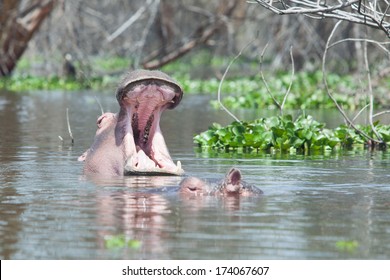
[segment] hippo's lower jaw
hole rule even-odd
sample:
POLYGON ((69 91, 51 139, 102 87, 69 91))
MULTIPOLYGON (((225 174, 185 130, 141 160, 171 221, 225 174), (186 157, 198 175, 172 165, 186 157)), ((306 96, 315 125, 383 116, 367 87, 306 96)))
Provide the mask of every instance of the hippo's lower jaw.
POLYGON ((124 175, 137 175, 141 174, 150 175, 160 174, 167 175, 181 175, 184 173, 179 160, 176 165, 172 160, 167 149, 159 124, 161 115, 164 110, 170 107, 177 93, 175 88, 157 81, 152 80, 135 83, 130 86, 123 89, 121 93, 117 96, 121 107, 116 128, 116 139, 123 141, 125 160, 124 175))
POLYGON ((137 154, 128 159, 125 166, 125 170, 124 175, 183 175, 184 171, 181 167, 181 162, 178 160, 176 165, 171 161, 166 161, 166 164, 161 164, 161 165, 157 163, 147 156, 143 150, 140 150, 137 154))

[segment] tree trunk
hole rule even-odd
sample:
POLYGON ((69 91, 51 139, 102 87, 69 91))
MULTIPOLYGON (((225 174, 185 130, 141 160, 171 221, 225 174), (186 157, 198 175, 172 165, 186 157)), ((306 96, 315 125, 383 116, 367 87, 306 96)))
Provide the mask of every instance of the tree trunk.
POLYGON ((22 1, 8 0, 4 0, 1 7, 0 16, 0 77, 10 75, 14 69, 18 61, 23 54, 27 47, 29 42, 35 33, 39 28, 44 19, 48 16, 53 9, 57 1, 58 0, 36 1, 30 1, 21 12, 19 11, 19 7, 22 1))

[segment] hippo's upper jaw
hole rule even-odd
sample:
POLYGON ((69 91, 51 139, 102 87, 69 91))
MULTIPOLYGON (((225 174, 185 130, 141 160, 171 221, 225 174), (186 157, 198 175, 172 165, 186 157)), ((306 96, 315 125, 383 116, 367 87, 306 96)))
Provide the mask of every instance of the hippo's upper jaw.
POLYGON ((161 115, 164 110, 174 108, 180 101, 183 93, 180 87, 168 76, 161 72, 155 71, 139 71, 135 74, 136 79, 128 76, 122 83, 118 89, 117 93, 117 97, 120 107, 117 124, 115 130, 115 137, 118 145, 123 145, 123 149, 125 160, 124 175, 138 174, 167 174, 180 175, 184 173, 179 160, 176 165, 172 160, 170 156, 159 125, 161 115))

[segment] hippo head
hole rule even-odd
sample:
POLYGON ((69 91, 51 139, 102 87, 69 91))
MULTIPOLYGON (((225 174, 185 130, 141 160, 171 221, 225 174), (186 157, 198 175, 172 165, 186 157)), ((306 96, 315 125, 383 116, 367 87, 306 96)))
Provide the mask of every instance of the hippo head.
POLYGON ((179 160, 176 165, 172 160, 169 153, 159 124, 162 112, 166 110, 175 108, 180 102, 182 98, 183 92, 180 86, 174 80, 164 73, 159 71, 137 70, 127 74, 122 81, 117 89, 116 96, 120 109, 115 129, 115 136, 116 146, 122 146, 124 155, 124 175, 137 174, 165 174, 180 175, 184 173, 179 160))
POLYGON ((182 97, 183 92, 179 85, 167 75, 159 71, 136 70, 127 74, 118 87, 116 97, 120 107, 119 114, 105 113, 98 118, 96 135, 93 144, 84 154, 79 157, 79 161, 84 161, 84 175, 92 174, 108 176, 139 174, 149 175, 160 174, 182 175, 184 172, 179 161, 175 165, 170 156, 161 131, 159 123, 162 112, 167 109, 172 109, 178 105, 182 97))
POLYGON ((209 195, 211 190, 210 185, 205 181, 196 177, 188 177, 184 179, 180 182, 179 194, 183 195, 198 196, 209 195))

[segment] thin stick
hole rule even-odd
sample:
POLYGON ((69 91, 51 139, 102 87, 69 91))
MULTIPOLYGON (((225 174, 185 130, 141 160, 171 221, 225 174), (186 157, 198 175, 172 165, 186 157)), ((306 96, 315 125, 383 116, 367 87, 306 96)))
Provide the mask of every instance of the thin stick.
POLYGON ((292 66, 292 69, 290 82, 281 105, 281 113, 283 116, 283 111, 282 111, 288 95, 289 95, 292 85, 294 77, 295 71, 294 60, 292 50, 292 45, 290 48, 290 54, 292 66))
POLYGON ((150 4, 150 1, 147 1, 146 5, 141 6, 135 13, 133 13, 131 17, 125 22, 114 32, 107 37, 107 41, 110 42, 111 42, 120 35, 135 22, 140 18, 145 11, 147 6, 150 4))
POLYGON ((103 116, 104 112, 102 105, 98 99, 96 95, 94 96, 96 101, 98 104, 102 114, 103 116))
POLYGON ((364 50, 364 56, 365 68, 367 75, 368 84, 369 100, 369 123, 373 132, 374 132, 378 140, 383 143, 383 140, 380 135, 377 131, 373 123, 373 102, 374 104, 373 92, 372 87, 370 70, 368 61, 367 48, 367 42, 364 42, 363 46, 364 50))
POLYGON ((390 110, 385 110, 387 111, 384 111, 377 113, 373 115, 373 118, 375 118, 382 115, 386 114, 390 114, 390 110))
POLYGON ((151 8, 149 19, 142 33, 141 40, 140 40, 138 53, 135 57, 135 61, 134 64, 135 68, 138 68, 140 64, 140 58, 142 57, 142 53, 145 45, 147 35, 151 32, 151 28, 152 24, 156 21, 156 17, 160 3, 160 0, 155 0, 154 2, 150 4, 151 8))
POLYGON ((260 55, 260 74, 263 82, 269 95, 270 95, 272 99, 281 112, 282 112, 282 108, 278 101, 277 100, 272 93, 266 80, 263 73, 262 69, 263 61, 263 57, 268 46, 268 43, 267 43, 260 55))
POLYGON ((260 73, 262 80, 266 87, 266 89, 268 93, 278 108, 279 108, 281 115, 283 115, 283 109, 286 101, 291 89, 295 73, 295 68, 293 55, 292 50, 292 45, 290 48, 291 66, 292 64, 291 77, 290 82, 283 99, 281 105, 272 93, 264 76, 262 69, 263 61, 263 57, 265 53, 266 48, 268 47, 268 43, 267 43, 262 52, 260 56, 260 73))
POLYGON ((221 99, 221 90, 223 82, 230 68, 235 61, 241 56, 243 51, 250 45, 252 44, 255 39, 254 39, 242 48, 240 51, 233 59, 228 65, 223 75, 219 84, 217 98, 218 98, 218 102, 222 109, 227 113, 234 119, 238 122, 241 123, 241 121, 232 113, 222 104, 221 99))
POLYGON ((367 104, 360 110, 359 111, 352 120, 353 123, 361 114, 368 106, 369 108, 369 104, 367 104))
POLYGON ((74 140, 71 129, 70 125, 69 116, 69 110, 67 107, 66 112, 67 122, 68 130, 71 140, 72 145, 74 144, 74 140))
POLYGON ((376 142, 378 141, 372 138, 362 131, 355 126, 354 124, 348 117, 335 98, 330 91, 327 81, 326 76, 326 66, 325 68, 326 61, 326 57, 329 47, 330 42, 339 25, 340 25, 342 21, 340 19, 335 25, 332 31, 327 40, 323 56, 322 64, 323 82, 327 93, 330 99, 332 100, 336 107, 342 115, 347 123, 359 134, 372 141, 376 142))

